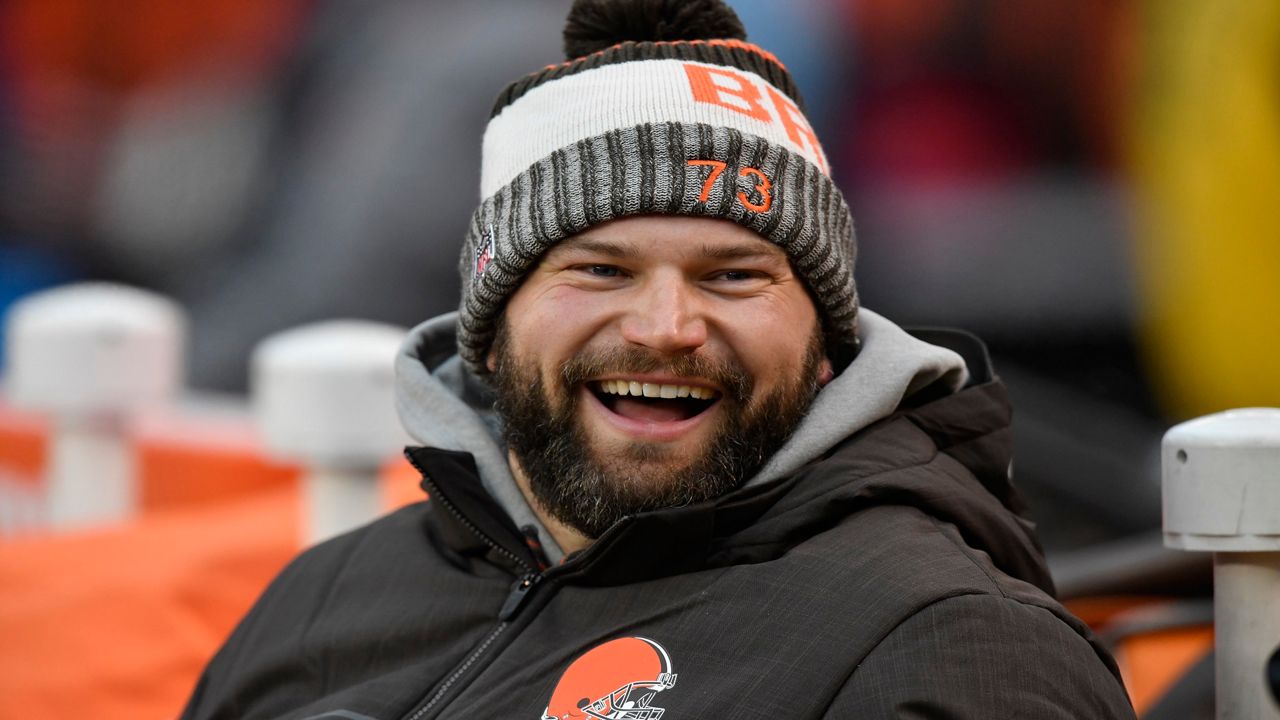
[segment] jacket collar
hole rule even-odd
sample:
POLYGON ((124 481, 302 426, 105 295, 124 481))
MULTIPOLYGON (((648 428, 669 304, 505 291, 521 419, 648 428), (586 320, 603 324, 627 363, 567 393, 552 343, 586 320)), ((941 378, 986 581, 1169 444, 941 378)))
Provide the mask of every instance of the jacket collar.
MULTIPOLYGON (((932 340, 966 347, 974 383, 957 393, 950 392, 930 401, 914 402, 842 442, 824 457, 780 478, 742 488, 713 501, 625 517, 588 549, 551 571, 565 580, 584 585, 617 585, 711 567, 769 560, 848 515, 876 505, 907 503, 958 527, 975 546, 987 552, 1002 571, 1053 591, 1031 523, 1022 516, 1021 499, 1009 480, 1010 414, 1005 389, 992 373, 981 344, 970 336, 933 334, 932 340), (924 477, 882 471, 929 460, 939 450, 966 466, 976 480, 964 493, 942 493, 924 477)), ((454 511, 434 514, 435 521, 451 527, 445 537, 475 553, 477 535, 487 538, 480 543, 498 548, 495 554, 516 569, 539 565, 537 554, 501 507, 482 489, 474 462, 467 453, 414 447, 408 455, 429 478, 431 491, 454 511)))
MULTIPOLYGON (((520 492, 510 472, 490 389, 466 369, 455 353, 456 316, 446 315, 426 322, 411 331, 396 361, 397 407, 404 427, 414 439, 427 446, 471 453, 483 488, 521 528, 531 527, 552 561, 559 561, 561 553, 520 492)), ((963 386, 966 373, 962 357, 950 349, 918 340, 885 318, 865 308, 860 310, 861 350, 855 360, 821 391, 797 431, 747 485, 767 484, 790 474, 824 455, 847 437, 894 412, 904 400, 926 390, 942 395, 963 386)))

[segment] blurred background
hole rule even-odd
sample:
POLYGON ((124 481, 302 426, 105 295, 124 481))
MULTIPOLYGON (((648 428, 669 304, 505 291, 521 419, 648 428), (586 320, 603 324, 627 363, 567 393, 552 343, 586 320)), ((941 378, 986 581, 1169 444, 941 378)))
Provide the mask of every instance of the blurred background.
MULTIPOLYGON (((1153 527, 1158 523, 1157 440, 1171 422, 1231 406, 1280 404, 1280 383, 1268 360, 1280 347, 1280 222, 1273 204, 1280 191, 1280 57, 1275 3, 1103 0, 736 0, 751 39, 776 52, 793 70, 858 222, 858 281, 864 303, 905 325, 960 325, 986 338, 1017 406, 1018 478, 1032 500, 1050 550, 1153 527)), ((87 278, 120 281, 172 296, 191 313, 190 387, 243 393, 249 350, 263 336, 301 323, 336 317, 368 318, 407 326, 456 306, 456 251, 477 197, 479 144, 490 103, 506 81, 557 60, 566 0, 329 0, 191 0, 3 0, 0 4, 0 308, 39 288, 87 278)))
MULTIPOLYGON (((985 338, 1014 399, 1016 480, 1027 495, 1051 560, 1160 527, 1159 439, 1176 421, 1232 407, 1280 404, 1280 210, 1280 4, 1270 0, 731 0, 754 41, 776 53, 793 71, 857 222, 859 288, 864 304, 907 326, 959 326, 985 338)), ((477 199, 480 140, 492 101, 506 82, 562 58, 559 35, 568 0, 114 0, 0 0, 0 310, 36 290, 84 280, 113 280, 169 295, 190 314, 187 392, 220 393, 244 405, 250 350, 267 335, 313 321, 345 316, 407 326, 456 307, 458 247, 477 199)), ((208 653, 255 592, 252 587, 199 647, 208 653)), ((264 575, 293 552, 292 539, 264 575)), ((175 703, 191 679, 179 673, 175 703)), ((182 667, 198 670, 203 653, 182 667)))

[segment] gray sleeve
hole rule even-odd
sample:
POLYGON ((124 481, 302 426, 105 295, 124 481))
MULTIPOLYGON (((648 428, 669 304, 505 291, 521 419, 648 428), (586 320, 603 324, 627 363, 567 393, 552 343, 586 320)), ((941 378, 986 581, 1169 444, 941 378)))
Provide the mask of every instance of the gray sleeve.
POLYGON ((1124 688, 1087 641, 1048 610, 998 596, 970 595, 944 599, 916 613, 888 634, 854 671, 828 710, 827 718, 944 718, 952 720, 1003 718, 1069 719, 1118 718, 1134 719, 1135 715, 1124 688))

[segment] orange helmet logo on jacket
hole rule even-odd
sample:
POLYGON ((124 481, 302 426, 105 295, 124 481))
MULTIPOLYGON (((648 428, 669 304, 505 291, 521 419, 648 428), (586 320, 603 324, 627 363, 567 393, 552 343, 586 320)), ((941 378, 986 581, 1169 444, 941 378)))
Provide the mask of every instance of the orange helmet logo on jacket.
POLYGON ((609 641, 593 648, 576 659, 562 675, 542 716, 542 720, 660 720, 665 710, 652 704, 657 693, 675 686, 677 675, 673 672, 669 655, 661 645, 649 639, 638 637, 626 637, 609 641))

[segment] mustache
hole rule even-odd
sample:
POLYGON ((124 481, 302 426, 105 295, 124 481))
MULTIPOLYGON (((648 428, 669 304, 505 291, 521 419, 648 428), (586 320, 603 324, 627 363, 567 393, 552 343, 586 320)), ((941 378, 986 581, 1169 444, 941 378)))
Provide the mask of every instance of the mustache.
POLYGON ((584 350, 562 364, 560 374, 565 387, 573 387, 593 378, 608 374, 643 373, 662 373, 685 377, 697 377, 713 382, 723 390, 725 396, 738 403, 745 404, 751 396, 754 383, 744 368, 737 361, 713 359, 699 354, 671 356, 640 347, 615 347, 606 349, 584 350))

